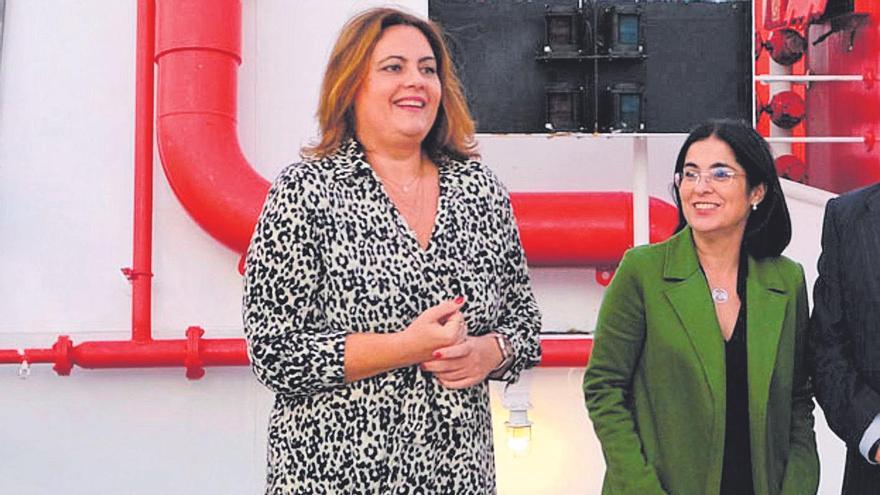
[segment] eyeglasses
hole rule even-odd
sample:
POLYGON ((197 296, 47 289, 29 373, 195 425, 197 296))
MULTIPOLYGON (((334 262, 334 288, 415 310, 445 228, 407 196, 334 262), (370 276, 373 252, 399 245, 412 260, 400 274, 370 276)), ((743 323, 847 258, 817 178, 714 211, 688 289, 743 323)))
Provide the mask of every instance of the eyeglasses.
POLYGON ((707 171, 687 170, 674 174, 674 184, 679 188, 683 186, 693 187, 700 183, 701 179, 705 177, 708 183, 721 185, 729 183, 737 176, 744 176, 747 174, 734 171, 735 170, 729 168, 719 167, 707 171))

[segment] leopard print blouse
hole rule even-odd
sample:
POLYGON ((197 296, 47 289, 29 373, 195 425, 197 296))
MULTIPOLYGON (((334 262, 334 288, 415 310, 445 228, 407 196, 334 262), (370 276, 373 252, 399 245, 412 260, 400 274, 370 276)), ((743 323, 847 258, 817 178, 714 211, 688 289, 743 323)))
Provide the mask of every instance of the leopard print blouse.
POLYGON ((269 424, 267 490, 268 494, 495 494, 495 471, 487 382, 462 390, 448 389, 416 366, 401 368, 348 384, 344 383, 344 342, 347 333, 362 331, 385 333, 401 331, 426 308, 461 294, 466 298, 463 310, 470 335, 500 332, 511 341, 516 358, 501 380, 513 383, 523 369, 538 364, 540 316, 529 282, 526 263, 507 192, 498 179, 478 162, 438 158, 440 192, 436 222, 428 248, 423 251, 369 166, 360 143, 352 139, 333 155, 288 166, 277 178, 270 191, 248 250, 243 298, 243 322, 254 373, 277 396, 269 424))

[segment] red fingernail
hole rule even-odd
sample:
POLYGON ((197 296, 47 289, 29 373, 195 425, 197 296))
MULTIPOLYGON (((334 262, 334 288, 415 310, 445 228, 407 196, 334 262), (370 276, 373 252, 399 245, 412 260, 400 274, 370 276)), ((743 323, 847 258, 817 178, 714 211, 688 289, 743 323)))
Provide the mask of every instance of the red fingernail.
POLYGON ((459 305, 463 303, 464 301, 464 296, 459 295, 454 299, 454 303, 459 305))
POLYGON ((439 359, 442 358, 442 354, 439 352, 434 352, 433 354, 433 358, 435 359, 439 359))

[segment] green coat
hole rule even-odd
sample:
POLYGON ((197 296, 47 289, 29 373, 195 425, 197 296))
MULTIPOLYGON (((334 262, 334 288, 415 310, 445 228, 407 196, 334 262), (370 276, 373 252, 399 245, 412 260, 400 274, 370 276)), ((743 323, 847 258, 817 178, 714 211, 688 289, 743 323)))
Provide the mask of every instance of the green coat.
MULTIPOLYGON (((591 358, 584 379, 585 400, 607 464, 602 494, 634 494, 714 495, 720 492, 725 433, 726 395, 725 348, 705 277, 699 267, 690 228, 686 228, 663 243, 631 249, 626 253, 602 301, 591 358)), ((749 256, 747 287, 747 349, 752 472, 757 495, 793 494, 800 495, 817 493, 819 465, 813 428, 813 404, 805 353, 807 342, 808 306, 802 266, 782 256, 758 261, 749 256)))

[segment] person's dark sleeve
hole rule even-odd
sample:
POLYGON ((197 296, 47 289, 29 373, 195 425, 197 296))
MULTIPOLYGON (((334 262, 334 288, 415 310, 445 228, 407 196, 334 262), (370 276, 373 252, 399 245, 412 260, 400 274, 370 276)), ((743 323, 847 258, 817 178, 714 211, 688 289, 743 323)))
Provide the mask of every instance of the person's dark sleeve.
POLYGON ((832 430, 852 449, 857 449, 863 434, 880 410, 880 395, 867 384, 855 365, 852 334, 856 329, 852 328, 853 322, 847 321, 843 308, 842 265, 844 261, 840 256, 841 239, 838 230, 837 208, 839 200, 831 199, 826 207, 822 238, 822 252, 818 264, 819 275, 814 288, 814 307, 810 323, 816 397, 832 430))

